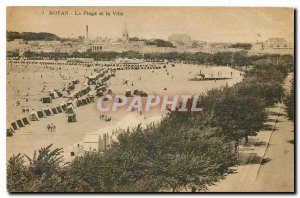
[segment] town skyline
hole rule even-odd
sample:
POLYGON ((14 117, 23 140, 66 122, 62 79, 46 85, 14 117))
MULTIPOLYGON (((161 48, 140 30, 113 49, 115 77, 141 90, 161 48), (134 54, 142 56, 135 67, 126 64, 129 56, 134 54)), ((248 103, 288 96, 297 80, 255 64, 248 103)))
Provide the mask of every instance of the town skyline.
POLYGON ((151 7, 136 7, 132 8, 126 7, 119 7, 112 9, 112 7, 91 8, 87 7, 80 8, 72 7, 26 7, 21 10, 17 7, 8 7, 7 14, 14 12, 7 21, 7 30, 21 32, 45 32, 52 33, 62 38, 78 38, 78 36, 85 36, 85 26, 89 25, 89 39, 94 39, 97 37, 120 38, 125 23, 131 38, 136 37, 143 39, 161 39, 168 40, 168 37, 173 34, 187 34, 194 40, 199 40, 209 42, 253 42, 266 40, 269 38, 279 37, 283 38, 292 43, 294 39, 293 35, 294 21, 293 9, 287 8, 227 8, 197 7, 193 8, 189 7, 183 7, 182 11, 185 17, 181 17, 176 12, 176 7, 160 7, 164 13, 157 15, 153 14, 152 9, 158 9, 151 7), (115 12, 122 13, 122 16, 94 16, 88 15, 74 16, 75 12, 83 12, 88 9, 90 13, 111 12, 115 12), (51 10, 60 11, 68 11, 70 15, 48 15, 51 10), (210 23, 206 22, 205 18, 209 18, 210 23), (243 16, 237 19, 236 15, 243 16), (30 15, 27 9, 31 10, 30 15), (68 23, 68 28, 65 27, 68 23))

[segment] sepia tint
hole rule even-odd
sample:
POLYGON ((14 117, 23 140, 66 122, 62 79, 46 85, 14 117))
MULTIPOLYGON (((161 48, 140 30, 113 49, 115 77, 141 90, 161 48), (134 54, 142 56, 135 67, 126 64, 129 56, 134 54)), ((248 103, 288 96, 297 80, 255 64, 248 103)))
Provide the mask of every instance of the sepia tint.
POLYGON ((294 10, 290 8, 226 7, 7 7, 6 58, 7 110, 6 128, 7 192, 294 192, 294 147, 295 86, 294 71, 294 10))

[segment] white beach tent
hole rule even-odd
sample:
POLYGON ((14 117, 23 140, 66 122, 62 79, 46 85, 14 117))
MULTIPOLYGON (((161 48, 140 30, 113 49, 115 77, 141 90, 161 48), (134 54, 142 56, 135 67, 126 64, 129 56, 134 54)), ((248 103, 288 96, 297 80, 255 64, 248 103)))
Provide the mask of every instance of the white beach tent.
POLYGON ((31 111, 33 112, 29 113, 28 117, 30 121, 38 121, 39 120, 38 115, 36 111, 31 111))
POLYGON ((74 114, 74 109, 73 105, 70 105, 66 107, 65 113, 70 114, 74 114))
POLYGON ((66 103, 68 107, 69 106, 72 105, 74 109, 76 106, 77 108, 77 99, 73 99, 72 101, 71 99, 66 103))
POLYGON ((49 94, 52 99, 59 98, 59 96, 55 90, 51 90, 50 89, 49 94))

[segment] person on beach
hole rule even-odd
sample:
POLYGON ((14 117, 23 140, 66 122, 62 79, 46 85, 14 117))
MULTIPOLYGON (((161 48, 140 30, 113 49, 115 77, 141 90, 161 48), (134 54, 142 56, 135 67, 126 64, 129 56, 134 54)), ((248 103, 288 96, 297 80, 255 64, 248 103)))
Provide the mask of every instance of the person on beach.
POLYGON ((55 132, 56 128, 56 127, 52 122, 51 125, 52 132, 55 132))
POLYGON ((47 128, 48 132, 52 132, 52 129, 49 123, 47 126, 47 128))

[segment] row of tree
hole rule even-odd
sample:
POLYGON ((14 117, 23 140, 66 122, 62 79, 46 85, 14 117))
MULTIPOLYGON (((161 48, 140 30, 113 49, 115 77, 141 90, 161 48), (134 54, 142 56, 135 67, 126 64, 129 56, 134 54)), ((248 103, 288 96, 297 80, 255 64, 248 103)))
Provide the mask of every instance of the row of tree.
POLYGON ((143 54, 139 52, 134 51, 118 52, 93 52, 89 51, 80 53, 81 52, 75 52, 71 54, 55 52, 51 53, 39 53, 27 51, 24 54, 25 57, 29 59, 55 59, 80 58, 92 58, 95 60, 101 60, 110 61, 115 59, 119 57, 126 58, 135 58, 139 59, 143 58, 149 60, 155 60, 182 61, 188 63, 200 64, 211 65, 222 65, 241 66, 255 64, 263 64, 260 62, 264 61, 263 65, 264 64, 268 65, 273 64, 293 64, 293 57, 290 55, 284 55, 282 56, 274 54, 275 55, 266 55, 248 56, 247 51, 233 52, 219 52, 214 54, 201 52, 193 53, 188 52, 184 53, 173 52, 167 53, 147 53, 143 54), (279 62, 274 62, 274 60, 277 61, 279 62))
MULTIPOLYGON (((86 152, 83 156, 77 157, 68 164, 62 164, 62 149, 41 148, 32 159, 28 157, 29 165, 25 165, 25 157, 20 154, 12 157, 8 162, 8 191, 13 192, 19 191, 40 192, 121 192, 125 191, 135 192, 179 191, 184 190, 201 191, 232 172, 231 168, 237 163, 236 155, 238 146, 242 139, 248 140, 248 135, 254 135, 262 128, 267 115, 265 109, 282 100, 283 95, 282 84, 291 67, 291 60, 283 56, 264 56, 259 59, 252 57, 254 61, 247 64, 255 64, 252 69, 247 72, 243 81, 232 87, 224 87, 208 91, 205 95, 201 94, 198 103, 204 108, 203 112, 197 113, 189 111, 185 112, 173 111, 158 124, 152 124, 143 129, 138 125, 135 129, 122 131, 118 137, 118 142, 113 143, 112 147, 104 153, 92 152, 86 152)), ((186 107, 191 108, 192 98, 186 107)))
POLYGON ((240 49, 249 50, 252 48, 252 44, 250 43, 236 43, 229 46, 232 48, 236 48, 240 49))
POLYGON ((160 39, 156 39, 152 41, 146 41, 146 45, 155 45, 157 47, 168 47, 175 48, 175 47, 171 42, 160 39))
POLYGON ((51 33, 43 32, 38 33, 32 32, 21 32, 8 31, 6 34, 7 41, 12 41, 16 39, 21 39, 27 41, 33 41, 42 40, 49 41, 60 40, 60 38, 56 35, 51 33))
POLYGON ((294 122, 295 116, 295 83, 293 78, 292 85, 291 93, 287 95, 285 102, 286 106, 287 114, 289 119, 294 122))

